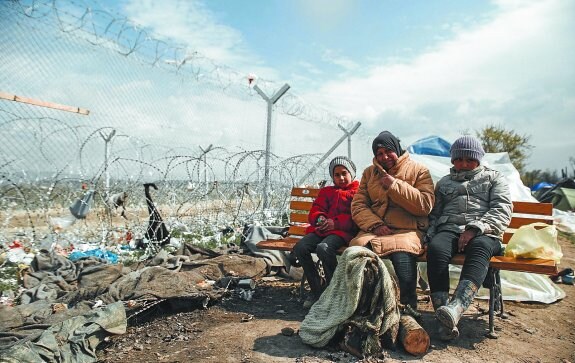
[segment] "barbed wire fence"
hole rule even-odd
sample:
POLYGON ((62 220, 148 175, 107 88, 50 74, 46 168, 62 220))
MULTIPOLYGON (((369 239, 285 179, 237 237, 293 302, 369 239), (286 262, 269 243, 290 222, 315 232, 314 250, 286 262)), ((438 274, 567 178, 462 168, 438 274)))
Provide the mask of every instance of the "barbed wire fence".
MULTIPOLYGON (((0 243, 8 244, 15 239, 35 244, 50 234, 77 243, 83 241, 106 241, 126 233, 143 234, 148 218, 143 190, 143 183, 155 182, 159 189, 154 192, 154 200, 170 228, 200 236, 217 234, 224 228, 240 229, 244 224, 257 222, 266 225, 285 224, 289 191, 318 161, 327 147, 315 149, 315 153, 288 153, 287 157, 274 153, 270 154, 270 209, 262 209, 265 150, 261 146, 264 133, 265 108, 259 96, 247 86, 245 74, 217 63, 192 50, 155 37, 128 20, 101 9, 95 1, 12 0, 0 2, 0 43, 3 49, 0 55, 1 91, 90 109, 89 116, 0 99, 0 243), (93 208, 86 218, 64 227, 61 218, 70 214, 69 206, 89 190, 95 191, 93 208), (125 218, 120 216, 110 197, 119 193, 127 193, 125 218), (238 128, 232 129, 220 120, 234 120, 238 128)), ((305 130, 311 124, 322 128, 321 138, 335 140, 342 134, 336 125, 350 125, 354 123, 309 104, 291 91, 277 103, 274 113, 274 135, 281 143, 290 137, 284 135, 296 125, 305 130)), ((306 182, 313 185, 328 178, 327 165, 312 172, 306 182)), ((260 79, 257 84, 264 90, 275 90, 275 82, 260 79)))

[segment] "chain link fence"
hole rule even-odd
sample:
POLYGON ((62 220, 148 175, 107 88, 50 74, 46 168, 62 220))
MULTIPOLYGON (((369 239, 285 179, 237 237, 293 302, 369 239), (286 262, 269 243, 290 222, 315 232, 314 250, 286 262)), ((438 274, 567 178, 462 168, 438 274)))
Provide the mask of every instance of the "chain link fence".
MULTIPOLYGON (((144 234, 148 219, 143 184, 153 182, 158 186, 153 199, 169 228, 198 236, 215 235, 225 228, 240 229, 245 223, 286 224, 289 191, 342 134, 337 125, 350 126, 352 122, 306 103, 290 90, 275 106, 273 129, 274 146, 270 159, 269 209, 262 209, 266 107, 260 96, 247 86, 245 74, 218 64, 194 51, 155 37, 126 19, 102 10, 95 1, 34 1, 13 0, 0 2, 0 75, 0 92, 90 110, 87 115, 0 98, 0 241, 6 244, 16 239, 33 244, 49 235, 73 241, 93 240, 105 242, 127 233, 144 234), (94 191, 93 206, 85 219, 66 223, 72 204, 89 191, 94 191), (124 195, 122 207, 115 205, 113 199, 124 195)), ((306 183, 313 185, 329 178, 326 165, 322 165, 308 177, 306 183)), ((278 87, 273 81, 259 80, 258 86, 271 95, 278 87)))

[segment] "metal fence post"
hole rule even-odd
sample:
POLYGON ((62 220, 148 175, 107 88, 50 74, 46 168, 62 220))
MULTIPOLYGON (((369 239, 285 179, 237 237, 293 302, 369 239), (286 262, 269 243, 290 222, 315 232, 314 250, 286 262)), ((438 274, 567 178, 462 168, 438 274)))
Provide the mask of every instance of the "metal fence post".
POLYGON ((268 197, 270 180, 270 164, 271 134, 272 111, 272 107, 289 89, 290 87, 286 82, 272 97, 268 97, 257 85, 252 86, 258 93, 267 103, 267 120, 266 143, 265 165, 264 176, 263 206, 264 210, 269 208, 269 201, 268 197))

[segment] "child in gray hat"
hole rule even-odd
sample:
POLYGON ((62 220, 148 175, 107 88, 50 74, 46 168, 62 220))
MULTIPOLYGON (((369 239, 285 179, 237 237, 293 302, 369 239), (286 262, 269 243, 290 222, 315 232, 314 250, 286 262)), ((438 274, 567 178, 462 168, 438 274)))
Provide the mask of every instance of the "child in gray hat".
POLYGON ((491 257, 500 254, 502 236, 510 222, 512 214, 512 204, 509 188, 502 174, 481 164, 485 153, 479 140, 471 136, 464 136, 457 139, 450 148, 452 167, 449 174, 438 182, 435 189, 435 204, 430 215, 430 226, 427 232, 428 247, 427 252, 428 275, 432 302, 436 317, 440 324, 440 335, 443 340, 451 340, 459 335, 457 325, 464 311, 468 308, 486 277, 491 257), (466 255, 458 285, 449 303, 449 262, 456 253, 462 253, 466 255))
POLYGON ((351 202, 358 189, 359 182, 355 180, 356 167, 350 159, 344 156, 337 156, 329 163, 329 171, 334 185, 321 188, 308 214, 309 226, 306 230, 306 234, 294 247, 293 251, 303 268, 312 293, 311 297, 304 303, 304 307, 309 308, 319 297, 325 288, 330 282, 337 264, 337 250, 348 243, 356 234, 357 228, 351 217, 351 202), (315 252, 322 263, 325 274, 325 284, 321 279, 311 256, 315 252))

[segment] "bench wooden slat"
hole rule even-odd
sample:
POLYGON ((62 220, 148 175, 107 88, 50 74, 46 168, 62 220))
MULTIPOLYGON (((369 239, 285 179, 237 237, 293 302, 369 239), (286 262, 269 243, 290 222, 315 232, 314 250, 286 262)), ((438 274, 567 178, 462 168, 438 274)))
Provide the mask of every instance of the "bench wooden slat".
POLYGON ((307 214, 297 213, 291 213, 290 216, 290 221, 293 223, 307 223, 308 221, 308 216, 307 214))
POLYGON ((519 217, 513 216, 510 223, 508 228, 515 229, 516 229, 524 225, 525 225, 533 223, 544 223, 550 225, 554 224, 552 219, 534 218, 523 217, 519 217))
POLYGON ((527 259, 499 256, 495 256, 491 258, 490 266, 498 269, 525 272, 536 273, 550 275, 556 274, 559 271, 554 260, 544 259, 527 259))
POLYGON ((502 240, 503 244, 507 244, 512 236, 513 236, 513 232, 509 232, 507 231, 505 232, 504 232, 502 240))
MULTIPOLYGON (((554 260, 546 259, 527 259, 499 256, 493 256, 490 261, 490 266, 497 269, 524 272, 536 273, 548 275, 556 274, 558 270, 554 260)), ((455 265, 463 265, 465 258, 465 254, 456 254, 449 263, 455 265)), ((416 259, 419 262, 427 262, 426 253, 416 259)))
POLYGON ((299 240, 298 238, 287 237, 280 240, 267 240, 257 243, 257 247, 261 249, 277 250, 284 251, 291 251, 295 245, 299 240))
POLYGON ((298 188, 294 187, 291 191, 291 196, 296 197, 306 197, 315 198, 317 197, 319 193, 319 189, 315 188, 298 188))
POLYGON ((305 235, 305 231, 307 227, 307 225, 293 225, 289 227, 288 234, 289 235, 303 236, 305 235))
POLYGON ((523 202, 519 201, 513 201, 513 213, 534 214, 544 215, 551 216, 553 212, 553 207, 552 203, 523 202))
POLYGON ((305 213, 309 212, 312 206, 313 202, 309 201, 303 201, 298 200, 294 201, 290 201, 290 209, 293 211, 300 211, 305 213))

